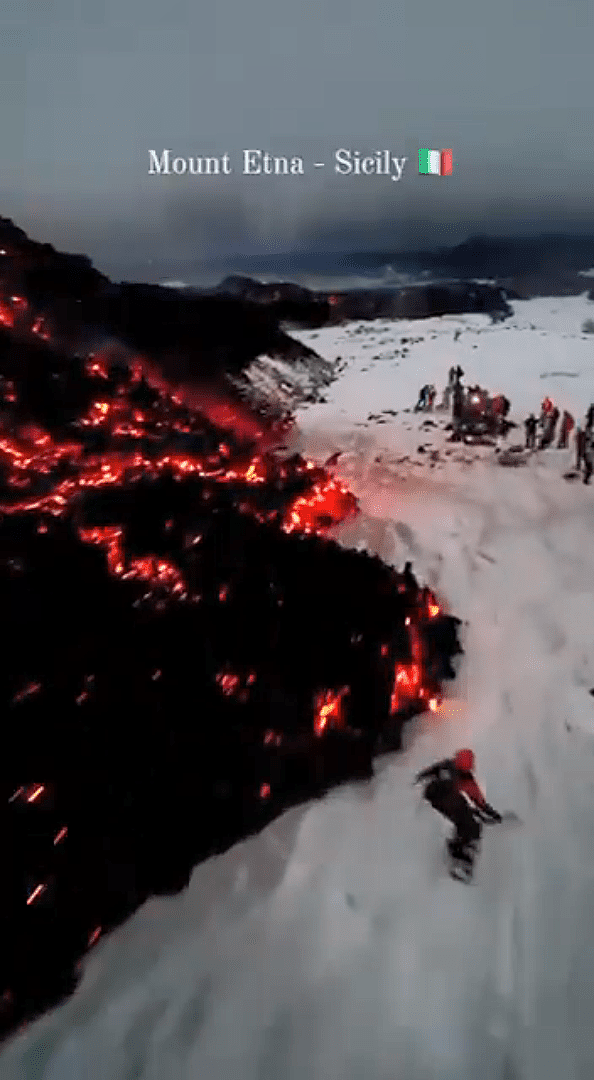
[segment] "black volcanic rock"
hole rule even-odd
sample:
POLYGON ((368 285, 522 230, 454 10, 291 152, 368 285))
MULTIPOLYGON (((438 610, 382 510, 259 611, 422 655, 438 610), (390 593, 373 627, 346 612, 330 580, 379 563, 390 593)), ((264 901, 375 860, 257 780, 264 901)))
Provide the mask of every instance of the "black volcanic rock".
POLYGON ((109 279, 94 268, 90 259, 84 255, 59 253, 49 244, 41 244, 33 241, 9 219, 0 217, 0 251, 5 253, 0 255, 0 281, 5 287, 9 284, 14 291, 26 295, 34 306, 40 306, 64 298, 74 301, 96 295, 109 286, 109 279))
POLYGON ((455 281, 416 285, 397 289, 360 290, 338 294, 336 303, 332 308, 333 320, 348 319, 407 318, 425 318, 447 314, 457 314, 471 312, 487 313, 496 318, 509 317, 513 312, 501 288, 494 285, 471 282, 459 282, 455 281))
POLYGON ((296 326, 314 328, 324 325, 328 320, 330 313, 330 305, 328 300, 297 284, 282 282, 267 284, 239 275, 233 275, 224 279, 212 292, 234 297, 247 301, 270 306, 277 320, 296 326))
POLYGON ((133 283, 111 283, 85 256, 57 253, 51 245, 35 243, 6 218, 0 221, 0 282, 3 292, 27 298, 29 309, 27 315, 19 317, 19 329, 28 330, 36 317, 44 317, 55 341, 71 351, 85 351, 98 339, 113 338, 130 349, 140 351, 159 366, 166 377, 177 383, 195 383, 239 372, 261 354, 283 357, 316 357, 316 352, 294 341, 279 326, 292 315, 304 325, 318 325, 324 320, 327 306, 299 287, 282 286, 278 300, 269 303, 221 290, 220 294, 133 283))
POLYGON ((266 306, 222 295, 218 296, 187 295, 171 289, 135 284, 122 284, 111 294, 81 307, 81 316, 87 322, 101 325, 132 347, 161 362, 168 376, 178 380, 208 378, 224 372, 233 374, 240 371, 260 354, 288 357, 292 355, 315 356, 315 352, 297 343, 280 329, 274 311, 266 306))

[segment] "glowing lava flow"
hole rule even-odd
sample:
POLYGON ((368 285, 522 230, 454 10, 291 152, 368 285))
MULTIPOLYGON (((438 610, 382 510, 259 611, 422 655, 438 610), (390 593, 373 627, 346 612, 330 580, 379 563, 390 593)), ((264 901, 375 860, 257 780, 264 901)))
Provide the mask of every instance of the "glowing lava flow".
MULTIPOLYGON (((255 418, 211 388, 192 391, 190 395, 173 392, 145 358, 120 359, 113 350, 89 354, 81 366, 90 391, 98 384, 94 399, 70 426, 73 435, 56 439, 38 424, 0 424, 0 465, 4 466, 6 492, 14 492, 14 501, 6 499, 0 509, 5 514, 31 512, 62 518, 80 505, 87 490, 126 487, 133 498, 133 485, 142 480, 156 480, 166 473, 179 482, 193 475, 219 486, 244 486, 235 498, 237 508, 261 521, 275 522, 284 532, 325 535, 334 525, 359 512, 357 502, 351 491, 321 468, 296 456, 285 461, 261 448, 248 456, 237 449, 236 437, 262 438, 263 432, 255 418), (180 438, 199 441, 211 423, 233 432, 235 438, 217 442, 217 449, 201 452, 172 448, 180 438), (266 487, 279 493, 278 509, 263 511, 251 493, 266 487), (87 440, 100 437, 108 443, 98 454, 87 440), (153 382, 144 381, 147 371, 153 382)), ((78 525, 78 536, 84 543, 99 546, 105 553, 109 572, 117 578, 142 582, 178 601, 188 599, 189 589, 181 569, 170 559, 151 554, 134 557, 127 555, 125 525, 78 525)), ((433 708, 435 701, 423 685, 423 657, 416 623, 439 616, 441 610, 430 590, 424 589, 406 621, 410 636, 412 663, 396 665, 391 703, 392 714, 424 697, 433 708)), ((316 701, 314 729, 319 734, 342 719, 342 703, 348 688, 323 692, 316 701)), ((24 317, 28 304, 22 297, 12 296, 0 302, 0 322, 25 332, 24 317)), ((249 690, 243 678, 224 670, 218 680, 222 694, 243 698, 249 690)), ((5 378, 1 383, 5 404, 10 407, 18 397, 14 384, 5 378)), ((28 332, 46 332, 42 318, 34 319, 28 332)), ((219 602, 227 601, 229 586, 219 585, 219 602)), ((47 532, 47 524, 41 520, 37 531, 47 532)), ((175 527, 172 518, 166 528, 175 527)))
POLYGON ((348 489, 333 478, 316 483, 311 494, 298 497, 290 508, 283 527, 286 532, 323 533, 333 525, 358 512, 356 499, 348 489))
POLYGON ((417 702, 427 701, 427 707, 431 712, 436 712, 441 702, 441 696, 430 692, 424 684, 424 650, 416 619, 434 619, 441 613, 441 609, 432 593, 427 589, 421 589, 420 602, 417 606, 415 622, 408 616, 405 623, 409 636, 411 663, 397 663, 395 668, 393 688, 391 696, 390 711, 393 716, 417 702))
MULTIPOLYGON (((139 361, 126 365, 122 384, 114 385, 110 365, 104 356, 91 354, 84 363, 85 379, 101 383, 101 391, 83 414, 71 425, 81 436, 56 439, 36 423, 0 429, 0 464, 4 464, 6 490, 15 492, 15 499, 0 506, 4 513, 36 512, 62 518, 78 506, 86 491, 120 487, 133 491, 133 485, 142 479, 156 480, 165 473, 180 481, 193 475, 219 486, 241 486, 244 490, 236 495, 237 508, 261 521, 276 522, 284 532, 325 535, 332 526, 359 512, 357 502, 351 492, 322 468, 297 456, 283 460, 265 450, 247 455, 234 449, 230 440, 217 442, 215 451, 173 450, 170 441, 180 437, 200 438, 205 419, 181 404, 177 396, 164 389, 151 391, 143 404, 142 395, 146 389, 139 361), (266 487, 280 493, 282 508, 263 512, 250 493, 266 487), (102 453, 92 452, 84 442, 97 430, 109 440, 102 453), (302 492, 282 499, 282 492, 300 484, 302 492)), ((77 533, 84 543, 99 546, 105 553, 109 572, 117 578, 148 583, 149 591, 143 599, 158 595, 181 601, 189 599, 189 589, 181 569, 170 559, 150 554, 130 558, 127 553, 125 525, 79 525, 77 533)), ((423 659, 417 622, 438 617, 441 609, 430 590, 423 589, 406 623, 410 634, 412 663, 396 665, 391 703, 392 715, 424 699, 434 709, 436 701, 423 685, 423 659)), ((317 735, 342 719, 342 700, 348 690, 324 692, 316 703, 314 727, 317 735)), ((225 670, 218 681, 223 694, 245 699, 249 690, 242 679, 225 670)), ((230 587, 220 584, 219 601, 225 603, 230 587)), ((5 396, 16 397, 13 386, 4 381, 5 396)), ((47 524, 39 522, 38 532, 47 532, 47 524)), ((167 521, 167 529, 175 527, 173 518, 167 521)))
POLYGON ((343 699, 349 692, 349 687, 344 687, 338 691, 322 691, 316 697, 314 711, 314 733, 319 736, 330 727, 340 726, 344 723, 343 706, 343 699))
MULTIPOLYGON (((155 479, 167 472, 179 480, 193 475, 223 485, 244 484, 247 490, 238 507, 262 521, 276 521, 286 532, 325 533, 331 525, 357 511, 356 500, 348 491, 312 463, 297 457, 283 462, 270 453, 261 452, 248 457, 234 454, 228 442, 220 442, 215 453, 163 449, 163 444, 182 435, 200 437, 204 421, 165 390, 153 391, 152 406, 140 405, 129 392, 143 385, 140 364, 129 365, 124 385, 107 388, 111 371, 105 358, 92 354, 84 364, 85 378, 103 382, 103 391, 71 426, 81 432, 81 438, 54 439, 36 423, 12 427, 7 423, 0 425, 0 464, 5 467, 5 488, 18 494, 14 501, 4 501, 0 508, 6 514, 33 512, 64 518, 85 490, 130 485, 143 478, 155 479), (285 509, 263 514, 250 499, 249 489, 269 484, 278 492, 296 482, 311 490, 287 499, 285 509), (94 430, 104 432, 110 443, 102 453, 93 453, 84 441, 94 430), (131 448, 129 444, 141 442, 143 447, 131 448)), ((129 560, 125 553, 125 532, 122 526, 79 527, 81 541, 103 547, 111 574, 128 579, 133 578, 169 588, 171 595, 183 600, 187 593, 181 571, 167 560, 149 555, 129 560)), ((12 385, 4 381, 4 392, 13 398, 12 385)), ((232 414, 227 406, 226 419, 232 414)), ((39 531, 48 531, 41 523, 39 531)))

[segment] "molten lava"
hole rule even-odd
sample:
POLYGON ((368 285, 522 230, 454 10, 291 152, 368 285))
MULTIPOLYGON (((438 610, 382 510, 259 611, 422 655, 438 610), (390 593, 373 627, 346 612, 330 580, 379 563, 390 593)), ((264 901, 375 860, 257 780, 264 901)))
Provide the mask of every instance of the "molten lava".
MULTIPOLYGON (((134 401, 134 387, 139 385, 135 369, 124 387, 112 388, 113 397, 104 392, 73 425, 83 436, 78 440, 68 437, 57 438, 37 424, 20 425, 15 432, 9 423, 0 426, 0 463, 6 471, 6 488, 23 493, 17 498, 0 504, 3 513, 42 512, 63 518, 77 506, 84 491, 108 487, 118 488, 169 473, 179 480, 191 476, 212 479, 216 485, 243 486, 239 504, 243 512, 251 513, 260 520, 277 520, 288 533, 294 531, 326 533, 329 527, 357 511, 356 499, 344 488, 312 463, 296 457, 284 462, 266 451, 246 456, 226 442, 219 442, 215 452, 177 451, 162 446, 182 435, 198 439, 205 423, 201 415, 190 412, 176 401, 176 397, 162 388, 149 410, 134 401), (264 515, 250 496, 250 489, 269 485, 278 491, 285 506, 264 515), (99 454, 86 447, 84 431, 100 430, 109 436, 110 445, 99 454), (289 491, 298 483, 306 492, 290 498, 289 491), (136 450, 130 444, 143 442, 136 450)), ((168 560, 149 555, 137 559, 126 556, 124 527, 114 524, 79 527, 81 540, 103 547, 112 575, 151 582, 170 589, 172 597, 186 598, 186 588, 180 569, 168 560)), ((83 366, 87 379, 109 382, 111 372, 105 360, 92 354, 83 366)))
POLYGON ((27 906, 29 906, 35 902, 46 890, 46 884, 40 883, 34 888, 32 892, 29 896, 26 901, 27 906))
POLYGON ((343 701, 349 691, 349 687, 344 687, 338 691, 322 691, 316 697, 314 707, 314 733, 319 736, 330 727, 340 727, 344 724, 343 701))
POLYGON ((323 534, 335 524, 358 512, 356 499, 348 489, 332 478, 326 481, 316 483, 311 494, 297 498, 291 507, 284 525, 285 532, 296 531, 323 534))

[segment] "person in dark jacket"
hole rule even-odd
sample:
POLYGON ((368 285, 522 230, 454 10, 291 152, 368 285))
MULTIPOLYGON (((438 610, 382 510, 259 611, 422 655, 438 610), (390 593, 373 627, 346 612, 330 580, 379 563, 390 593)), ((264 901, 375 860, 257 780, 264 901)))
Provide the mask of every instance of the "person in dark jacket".
POLYGON ((536 441, 537 427, 538 421, 532 412, 524 423, 526 438, 525 446, 527 450, 536 450, 536 441))
POLYGON ((454 421, 460 421, 462 417, 464 399, 463 388, 459 382, 455 384, 453 392, 452 415, 454 421))
POLYGON ((584 471, 583 472, 583 484, 589 484, 591 479, 592 473, 594 469, 594 432, 589 428, 585 433, 583 456, 584 471))
POLYGON ((420 390, 418 400, 414 408, 414 412, 426 411, 427 407, 430 388, 429 384, 425 384, 420 390))
POLYGON ((473 775, 475 757, 472 750, 463 749, 456 752, 454 759, 444 759, 421 771, 415 778, 415 783, 428 780, 423 797, 440 813, 455 825, 455 833, 448 842, 448 850, 453 857, 471 864, 481 836, 481 822, 502 822, 502 817, 487 801, 473 775))
POLYGON ((586 445, 586 433, 579 422, 576 429, 575 441, 576 459, 576 463, 575 467, 578 472, 580 471, 584 462, 584 457, 586 445))
POLYGON ((586 429, 591 430, 594 425, 594 404, 590 404, 586 417, 586 429))
POLYGON ((408 590, 415 591, 418 589, 418 582, 413 572, 411 562, 407 561, 404 566, 403 575, 403 583, 408 590))

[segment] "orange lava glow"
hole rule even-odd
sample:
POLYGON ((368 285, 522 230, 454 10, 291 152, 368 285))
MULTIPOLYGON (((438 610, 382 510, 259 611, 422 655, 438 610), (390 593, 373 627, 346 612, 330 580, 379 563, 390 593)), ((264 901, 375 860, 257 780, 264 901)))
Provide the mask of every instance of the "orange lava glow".
POLYGON ((328 479, 314 485, 312 492, 305 496, 298 497, 289 509, 283 526, 286 532, 324 533, 334 525, 358 513, 357 503, 351 492, 336 480, 328 479))
POLYGON ((349 687, 344 687, 338 691, 323 691, 316 695, 314 707, 314 733, 319 736, 330 727, 340 726, 344 723, 343 706, 343 699, 349 692, 349 687))
POLYGON ((276 746, 280 746, 282 743, 282 736, 272 730, 268 730, 265 734, 263 739, 264 745, 276 746))
POLYGON ((413 622, 407 617, 406 624, 408 630, 410 645, 410 653, 413 660, 409 663, 396 663, 390 706, 390 711, 393 716, 404 708, 424 699, 428 696, 427 691, 423 685, 423 650, 419 631, 413 622))
POLYGON ((10 306, 4 301, 0 300, 0 324, 8 328, 12 328, 14 325, 14 316, 10 306))
POLYGON ((37 682, 32 682, 28 684, 20 691, 15 694, 12 699, 12 704, 19 704, 27 698, 37 693, 41 690, 41 683, 37 682))
POLYGON ((219 688, 224 695, 230 698, 234 698, 244 705, 248 700, 250 695, 250 687, 253 686, 256 680, 256 673, 252 672, 239 674, 227 668, 218 673, 216 677, 216 681, 219 688))
MULTIPOLYGON (((156 479, 166 471, 176 479, 196 475, 222 485, 244 483, 248 491, 238 504, 240 511, 253 514, 260 522, 277 521, 285 531, 325 534, 329 528, 357 511, 356 499, 348 490, 311 462, 292 458, 290 465, 263 451, 241 458, 222 440, 214 454, 162 450, 164 436, 203 431, 203 417, 235 434, 265 444, 263 427, 240 403, 227 401, 220 392, 211 388, 174 393, 144 358, 128 361, 128 386, 138 385, 146 375, 158 396, 157 404, 147 409, 128 399, 125 383, 106 393, 115 356, 108 349, 89 354, 84 364, 85 375, 105 385, 85 414, 71 425, 81 433, 98 428, 110 436, 110 447, 101 453, 92 453, 84 447, 86 437, 54 440, 48 431, 30 423, 17 429, 0 423, 0 464, 5 470, 7 487, 14 492, 14 498, 0 505, 0 514, 41 513, 60 518, 71 512, 84 489, 122 486, 144 478, 156 479), (249 488, 301 479, 311 485, 306 493, 291 499, 286 510, 261 513, 250 501, 249 488), (142 449, 128 445, 143 439, 142 449), (199 414, 188 411, 188 400, 199 414)), ((115 576, 149 582, 169 590, 173 598, 186 599, 186 585, 180 570, 166 559, 153 557, 126 558, 124 527, 114 525, 79 527, 80 540, 103 548, 110 572, 115 576)), ((24 298, 14 297, 0 301, 0 321, 12 325, 15 311, 24 309, 24 298)), ((0 387, 5 403, 16 400, 14 385, 5 379, 0 387)), ((228 586, 221 586, 220 601, 227 599, 228 586)), ((47 522, 39 522, 38 532, 47 532, 47 522)), ((36 333, 42 329, 39 318, 32 325, 36 333)))
POLYGON ((239 676, 229 673, 228 673, 217 676, 217 681, 223 693, 228 696, 232 696, 236 691, 240 683, 239 676))
POLYGON ((46 884, 38 884, 26 900, 26 904, 29 906, 37 900, 42 894, 46 889, 46 884))

